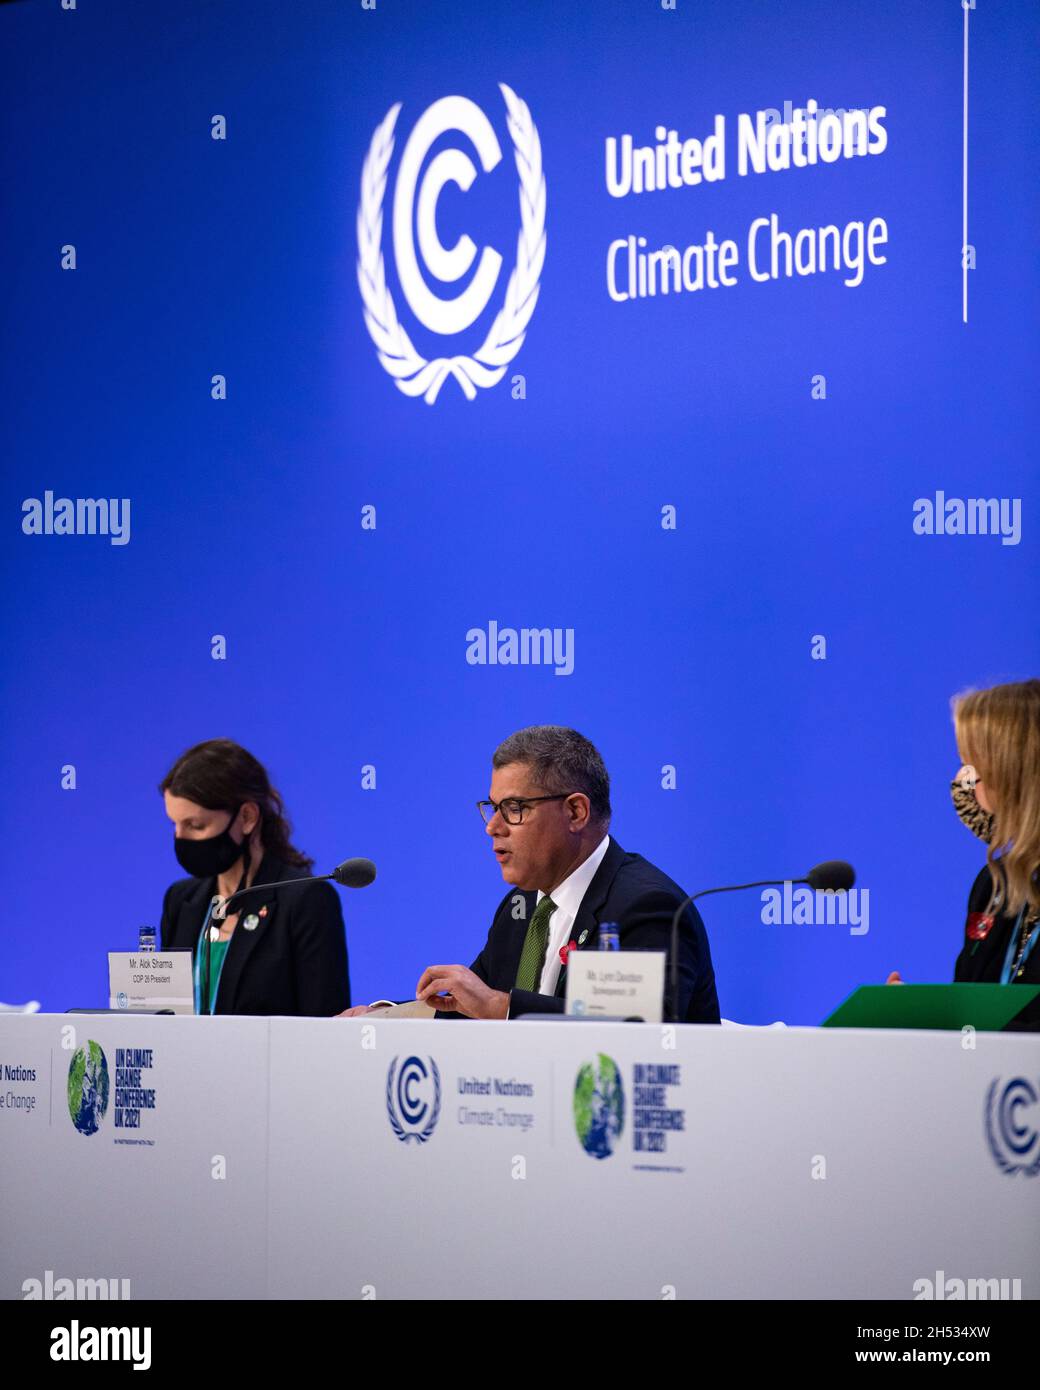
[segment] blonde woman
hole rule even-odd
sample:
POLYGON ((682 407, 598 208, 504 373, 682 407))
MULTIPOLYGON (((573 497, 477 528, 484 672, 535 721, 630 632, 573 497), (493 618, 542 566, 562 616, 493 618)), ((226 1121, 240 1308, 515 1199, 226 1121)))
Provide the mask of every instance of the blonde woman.
POLYGON ((956 982, 1023 983, 1040 984, 1040 679, 966 693, 953 701, 955 731, 962 767, 951 787, 954 806, 963 823, 987 845, 987 861, 975 880, 968 899, 964 944, 956 962, 954 977, 956 982))

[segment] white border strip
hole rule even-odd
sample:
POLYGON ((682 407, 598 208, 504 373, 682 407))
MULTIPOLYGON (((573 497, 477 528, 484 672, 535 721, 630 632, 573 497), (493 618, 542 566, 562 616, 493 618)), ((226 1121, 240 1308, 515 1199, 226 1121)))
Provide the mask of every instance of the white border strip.
POLYGON ((963 54, 963 134, 962 167, 962 321, 966 324, 968 320, 968 270, 966 254, 968 242, 968 81, 969 59, 969 6, 962 0, 964 19, 963 54))

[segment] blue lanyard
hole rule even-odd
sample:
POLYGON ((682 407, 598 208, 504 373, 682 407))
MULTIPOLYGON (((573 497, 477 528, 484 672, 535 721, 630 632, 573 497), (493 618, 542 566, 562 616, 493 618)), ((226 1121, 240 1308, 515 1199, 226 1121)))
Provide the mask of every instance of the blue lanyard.
MULTIPOLYGON (((1012 963, 1015 946, 1022 924, 1025 908, 1023 904, 1010 937, 1001 975, 1001 984, 1008 984, 1011 980, 1012 963)), ((1030 934, 1019 964, 1019 970, 1023 968, 1037 940, 1040 936, 1040 923, 1039 921, 1030 934)))

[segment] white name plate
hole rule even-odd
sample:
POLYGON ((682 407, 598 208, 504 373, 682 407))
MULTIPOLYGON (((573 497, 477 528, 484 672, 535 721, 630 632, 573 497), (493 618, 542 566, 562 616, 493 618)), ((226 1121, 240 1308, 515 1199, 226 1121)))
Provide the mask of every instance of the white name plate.
POLYGON ((591 951, 571 951, 568 960, 566 991, 566 1010, 568 1014, 593 1017, 602 1015, 641 1018, 647 1022, 661 1023, 663 1011, 665 952, 591 951))
POLYGON ((151 954, 136 952, 109 952, 110 1008, 116 1010, 145 1009, 169 1009, 178 1014, 194 1014, 194 996, 190 950, 183 949, 151 954))

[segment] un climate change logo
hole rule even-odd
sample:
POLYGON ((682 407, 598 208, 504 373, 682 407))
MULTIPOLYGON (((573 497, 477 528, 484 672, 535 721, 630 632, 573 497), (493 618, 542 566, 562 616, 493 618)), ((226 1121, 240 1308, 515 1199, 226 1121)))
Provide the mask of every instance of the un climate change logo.
POLYGON ((607 1158, 613 1153, 624 1126, 624 1096, 620 1070, 613 1058, 599 1053, 596 1061, 583 1064, 579 1070, 576 1081, 573 1102, 574 1118, 577 1135, 586 1153, 598 1159, 607 1158))
MULTIPOLYGON (((478 389, 495 386, 521 347, 537 301, 546 245, 545 228, 546 192, 538 133, 526 104, 505 84, 500 83, 519 179, 520 224, 515 264, 500 308, 483 342, 472 352, 426 359, 415 347, 400 320, 386 280, 382 248, 383 205, 400 103, 394 104, 375 131, 363 166, 357 223, 359 284, 366 323, 381 363, 402 393, 434 403, 446 378, 453 375, 470 401, 478 389)), ((489 302, 499 280, 503 257, 489 246, 482 249, 476 271, 464 292, 444 300, 431 291, 419 267, 415 243, 431 276, 447 284, 459 281, 472 267, 478 249, 467 234, 448 249, 440 243, 436 222, 437 203, 443 186, 451 181, 465 192, 478 174, 470 156, 458 148, 442 149, 422 172, 423 161, 435 141, 449 131, 458 131, 472 142, 485 173, 497 166, 503 154, 495 131, 481 108, 463 96, 447 96, 433 103, 420 117, 407 140, 396 177, 392 219, 394 266, 409 309, 426 329, 441 335, 456 335, 470 328, 489 302)))
POLYGON ((77 1131, 86 1136, 96 1133, 108 1107, 110 1085, 108 1064, 103 1050, 97 1042, 91 1040, 75 1052, 70 1060, 67 1091, 70 1116, 77 1131))
POLYGON ((386 1089, 386 1106, 390 1123, 397 1138, 403 1142, 414 1140, 422 1144, 430 1138, 437 1123, 441 1102, 441 1085, 439 1071, 432 1057, 428 1059, 429 1066, 419 1056, 407 1057, 398 1070, 398 1057, 394 1058, 388 1070, 386 1089))
POLYGON ((1038 1088, 1025 1078, 1015 1078, 1002 1085, 1000 1077, 993 1079, 987 1093, 984 1115, 986 1135, 994 1162, 1007 1175, 1023 1172, 1029 1177, 1040 1175, 1040 1114, 1038 1088))

